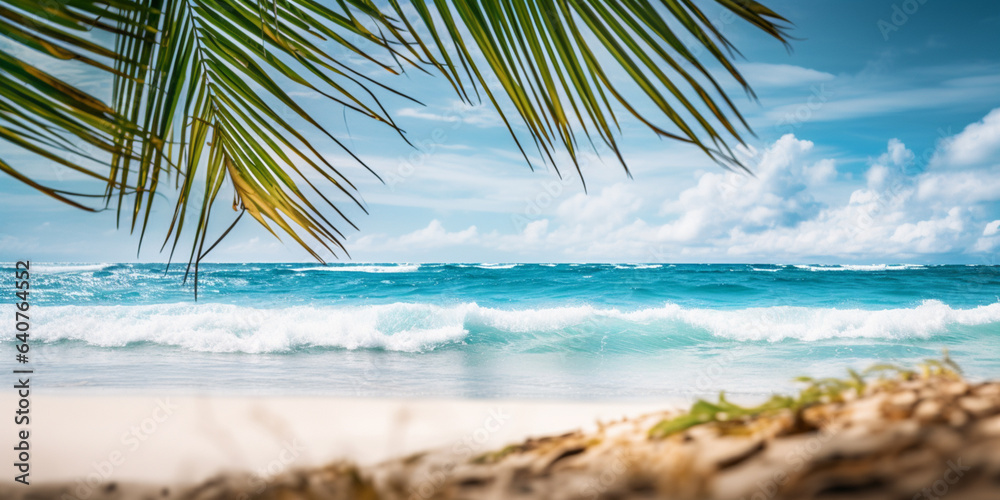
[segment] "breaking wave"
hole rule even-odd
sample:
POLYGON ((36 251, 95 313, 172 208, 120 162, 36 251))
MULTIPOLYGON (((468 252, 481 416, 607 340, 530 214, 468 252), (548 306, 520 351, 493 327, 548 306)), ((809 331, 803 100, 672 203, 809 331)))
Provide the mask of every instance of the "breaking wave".
POLYGON ((379 273, 407 273, 419 271, 421 265, 413 264, 401 264, 397 265, 342 265, 320 266, 290 269, 295 272, 309 272, 313 271, 330 272, 356 272, 379 273))
MULTIPOLYGON (((457 345, 501 344, 513 350, 577 350, 593 348, 593 342, 627 342, 630 349, 650 350, 713 339, 743 342, 812 341, 841 338, 910 339, 952 333, 956 328, 1000 324, 1000 302, 961 310, 935 300, 926 300, 916 307, 875 310, 780 306, 729 310, 686 308, 669 302, 660 307, 627 311, 589 306, 511 309, 488 308, 472 303, 444 306, 422 303, 402 303, 360 306, 296 306, 277 309, 255 308, 224 304, 177 304, 114 306, 46 306, 34 311, 33 338, 43 342, 80 341, 100 347, 122 347, 138 343, 150 343, 198 351, 260 353, 292 351, 311 348, 368 349, 417 352, 457 345)), ((0 311, 7 315, 11 306, 3 306, 0 311)))

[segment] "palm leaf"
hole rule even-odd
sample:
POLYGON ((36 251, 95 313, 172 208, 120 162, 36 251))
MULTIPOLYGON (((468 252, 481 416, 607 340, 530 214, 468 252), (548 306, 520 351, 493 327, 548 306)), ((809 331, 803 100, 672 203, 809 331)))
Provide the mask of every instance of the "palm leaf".
MULTIPOLYGON (((110 179, 103 173, 109 158, 123 157, 129 154, 116 143, 123 134, 138 132, 136 125, 123 120, 115 109, 98 98, 25 60, 17 54, 0 51, 0 139, 15 147, 39 156, 57 165, 96 179, 106 180, 111 188, 126 193, 135 191, 128 185, 110 179)), ((33 51, 58 60, 78 62, 115 77, 124 77, 101 59, 120 58, 106 47, 75 34, 91 30, 107 31, 123 39, 132 37, 95 14, 108 7, 97 8, 97 4, 76 0, 63 3, 41 4, 18 0, 0 2, 0 35, 33 51)), ((87 193, 72 193, 52 188, 34 180, 0 157, 0 170, 54 198, 79 208, 95 211, 75 198, 88 197, 87 193)), ((134 9, 133 4, 116 4, 117 12, 123 13, 134 9)), ((107 17, 118 19, 116 14, 107 17)))
MULTIPOLYGON (((113 99, 116 109, 126 112, 126 119, 140 124, 144 133, 123 137, 122 148, 136 151, 137 160, 126 156, 111 165, 111 176, 119 183, 135 183, 140 189, 130 204, 118 189, 107 189, 107 203, 117 203, 119 220, 127 220, 133 231, 140 230, 140 245, 153 209, 148 197, 173 175, 178 195, 171 222, 161 249, 170 246, 171 259, 188 227, 194 226, 187 260, 197 276, 197 264, 215 245, 205 248, 212 212, 224 187, 233 190, 233 209, 248 214, 274 235, 285 234, 322 262, 322 253, 346 253, 339 224, 354 225, 303 169, 317 173, 352 203, 365 211, 341 165, 333 165, 279 109, 288 109, 297 120, 313 127, 363 165, 361 160, 291 97, 279 78, 315 92, 366 118, 385 123, 394 133, 402 133, 380 103, 373 88, 397 92, 375 83, 317 46, 310 38, 330 37, 351 52, 375 60, 346 39, 346 34, 386 51, 393 51, 385 40, 353 20, 357 12, 370 12, 367 2, 341 2, 341 10, 332 10, 310 1, 289 0, 267 4, 238 0, 150 0, 146 16, 135 23, 159 27, 157 40, 123 44, 117 50, 128 59, 151 61, 147 68, 122 63, 121 72, 132 71, 129 78, 117 78, 113 99), (188 221, 188 209, 199 204, 201 209, 188 221), (324 214, 327 209, 336 214, 333 221, 324 214), (177 159, 173 170, 166 158, 177 159)), ((396 31, 389 19, 382 19, 383 30, 396 31)))
MULTIPOLYGON (((567 150, 578 171, 579 131, 592 146, 595 139, 603 143, 627 167, 615 138, 619 131, 616 109, 623 110, 660 136, 691 143, 725 166, 746 168, 731 151, 730 142, 743 143, 738 127, 747 128, 744 120, 715 77, 695 54, 703 50, 752 96, 752 90, 732 63, 731 44, 699 7, 689 0, 639 0, 611 1, 559 0, 453 2, 412 0, 430 40, 426 42, 415 37, 414 47, 460 88, 481 89, 513 131, 500 97, 487 86, 487 75, 495 76, 542 157, 552 162, 557 149, 567 150), (631 90, 610 81, 610 70, 624 71, 633 85, 631 90), (637 89, 656 113, 643 113, 638 103, 627 97, 637 89), (697 41, 689 46, 680 39, 685 35, 697 41), (446 38, 437 26, 445 26, 446 38)), ((721 0, 717 3, 781 41, 786 43, 785 19, 755 1, 721 0)), ((391 2, 395 15, 406 17, 404 6, 395 0, 391 2)))
MULTIPOLYGON (((406 139, 377 96, 387 94, 412 97, 365 75, 353 60, 321 48, 332 46, 376 65, 390 76, 413 69, 441 74, 461 100, 472 104, 485 99, 496 109, 530 167, 535 154, 559 172, 558 152, 566 152, 582 181, 579 158, 583 149, 608 150, 628 169, 618 142, 622 112, 643 124, 656 135, 688 143, 728 168, 745 168, 733 154, 732 144, 741 144, 746 123, 709 66, 718 66, 752 96, 752 92, 733 64, 734 47, 692 0, 482 0, 477 2, 412 0, 408 5, 393 0, 383 9, 368 0, 338 0, 328 5, 309 0, 72 0, 51 4, 24 0, 0 0, 0 35, 39 55, 83 65, 112 84, 111 101, 105 102, 10 53, 0 52, 0 139, 62 166, 105 181, 102 199, 142 241, 153 213, 153 197, 168 185, 176 198, 161 251, 169 246, 171 258, 187 237, 189 271, 219 242, 207 245, 212 212, 223 193, 239 216, 246 212, 275 236, 286 235, 322 262, 325 254, 346 254, 341 226, 357 227, 346 217, 333 194, 365 211, 342 163, 334 164, 300 131, 304 123, 344 150, 358 165, 368 166, 292 96, 291 87, 312 91, 406 139), (318 174, 334 191, 310 180, 318 174), (104 36, 82 36, 87 31, 104 32, 104 36)), ((755 1, 717 0, 717 4, 784 43, 786 20, 755 1)), ((63 201, 84 206, 70 196, 36 182, 5 162, 1 170, 63 201)))

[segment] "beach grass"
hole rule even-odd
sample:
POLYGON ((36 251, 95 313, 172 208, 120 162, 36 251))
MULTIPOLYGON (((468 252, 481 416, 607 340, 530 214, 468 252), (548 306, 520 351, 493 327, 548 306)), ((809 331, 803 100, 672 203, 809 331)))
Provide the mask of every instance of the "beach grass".
POLYGON ((761 405, 746 407, 735 404, 726 399, 725 392, 721 392, 716 403, 700 399, 686 412, 678 416, 661 421, 648 431, 651 438, 664 438, 705 423, 735 423, 730 429, 739 428, 739 424, 787 410, 798 412, 818 404, 842 402, 848 397, 856 397, 862 394, 870 383, 885 384, 895 380, 912 380, 918 377, 926 378, 937 377, 960 378, 962 371, 958 364, 951 358, 948 350, 944 349, 942 359, 926 359, 912 368, 886 363, 876 364, 861 372, 849 368, 847 378, 816 378, 808 376, 799 376, 793 380, 806 386, 796 395, 775 395, 761 405), (868 381, 871 376, 878 376, 873 382, 868 381))

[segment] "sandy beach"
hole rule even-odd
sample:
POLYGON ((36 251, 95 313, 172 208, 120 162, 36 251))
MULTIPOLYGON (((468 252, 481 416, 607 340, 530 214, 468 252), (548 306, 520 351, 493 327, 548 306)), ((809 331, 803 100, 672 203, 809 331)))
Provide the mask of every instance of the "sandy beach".
POLYGON ((754 409, 725 402, 699 402, 688 411, 649 412, 649 406, 470 401, 398 401, 322 399, 41 397, 37 402, 38 423, 32 427, 32 486, 0 484, 2 498, 79 500, 144 499, 224 500, 235 499, 453 499, 492 498, 557 499, 854 499, 934 498, 993 500, 1000 494, 1000 382, 970 383, 951 372, 924 365, 924 377, 913 371, 891 379, 817 379, 795 397, 776 397, 754 409))
MULTIPOLYGON (((426 400, 341 398, 218 397, 38 395, 31 399, 31 485, 86 481, 101 485, 117 482, 169 484, 193 484, 224 472, 252 473, 262 477, 277 475, 293 468, 316 467, 339 459, 367 465, 427 449, 456 448, 470 454, 483 453, 529 437, 575 430, 592 430, 598 420, 607 421, 663 409, 667 404, 600 403, 480 400, 426 400)), ((10 450, 16 432, 9 418, 3 421, 4 448, 10 450)), ((9 409, 17 402, 6 396, 0 403, 9 409)), ((3 478, 4 484, 14 484, 10 473, 3 478)))

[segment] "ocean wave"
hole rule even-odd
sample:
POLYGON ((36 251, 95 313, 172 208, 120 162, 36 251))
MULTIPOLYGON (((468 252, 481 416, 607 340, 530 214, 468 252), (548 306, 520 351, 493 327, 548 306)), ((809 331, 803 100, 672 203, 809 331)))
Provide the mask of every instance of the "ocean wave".
POLYGON ((116 264, 105 263, 93 264, 61 264, 55 263, 53 264, 32 264, 29 270, 45 274, 73 273, 97 272, 115 266, 116 264))
POLYGON ((926 266, 914 264, 882 264, 860 265, 853 265, 845 264, 843 265, 795 265, 794 267, 799 269, 813 271, 885 271, 908 270, 925 269, 926 266))
POLYGON ((297 272, 323 271, 326 272, 356 272, 379 273, 405 273, 416 272, 420 269, 420 265, 414 264, 401 264, 397 265, 345 265, 323 266, 300 268, 293 268, 292 271, 297 272))
MULTIPOLYGON (((280 309, 260 309, 223 304, 176 304, 129 306, 50 306, 39 309, 33 319, 34 338, 42 342, 79 341, 101 347, 121 347, 139 343, 152 343, 197 351, 258 353, 285 352, 308 348, 377 349, 411 352, 427 351, 457 344, 502 344, 513 350, 550 349, 591 349, 594 342, 628 341, 632 349, 654 349, 686 339, 706 340, 713 338, 743 342, 796 340, 807 341, 841 338, 907 339, 932 337, 963 326, 1000 324, 1000 302, 968 309, 955 309, 939 301, 928 300, 915 307, 878 310, 819 308, 785 306, 726 310, 687 308, 669 302, 660 307, 629 311, 588 306, 506 310, 479 306, 471 302, 446 307, 418 302, 362 306, 299 306, 280 309)), ((0 310, 5 315, 11 306, 2 306, 0 310)))
POLYGON ((514 263, 506 264, 493 263, 491 264, 484 263, 473 266, 482 269, 510 269, 518 266, 518 264, 512 264, 514 263))

